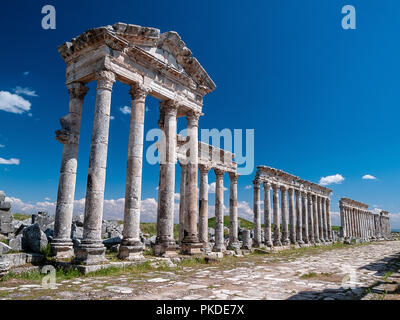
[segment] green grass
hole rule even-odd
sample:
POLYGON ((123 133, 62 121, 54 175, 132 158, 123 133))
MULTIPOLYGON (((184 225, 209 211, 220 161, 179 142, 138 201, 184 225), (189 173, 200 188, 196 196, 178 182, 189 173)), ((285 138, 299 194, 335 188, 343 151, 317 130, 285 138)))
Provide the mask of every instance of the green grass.
POLYGON ((310 272, 306 274, 304 274, 301 276, 299 277, 302 279, 307 279, 312 278, 317 276, 318 275, 314 272, 310 272))
MULTIPOLYGON (((156 223, 141 223, 140 226, 141 231, 145 234, 149 234, 151 238, 154 234, 155 236, 157 231, 156 227, 156 223)), ((174 237, 177 241, 179 237, 179 226, 180 225, 176 224, 174 226, 174 237)))
POLYGON ((1 242, 7 245, 9 244, 9 239, 0 239, 0 243, 1 242))
MULTIPOLYGON (((248 229, 253 229, 254 225, 253 222, 251 222, 243 218, 239 217, 238 216, 238 221, 239 219, 240 223, 241 228, 248 229)), ((215 229, 216 222, 216 218, 215 217, 211 217, 213 218, 208 219, 208 226, 215 229)), ((224 226, 229 228, 229 220, 230 222, 229 216, 224 216, 224 226)), ((262 227, 264 226, 263 224, 262 227)))
POLYGON ((15 220, 21 221, 25 220, 32 217, 31 216, 31 215, 19 213, 14 213, 13 216, 15 220))

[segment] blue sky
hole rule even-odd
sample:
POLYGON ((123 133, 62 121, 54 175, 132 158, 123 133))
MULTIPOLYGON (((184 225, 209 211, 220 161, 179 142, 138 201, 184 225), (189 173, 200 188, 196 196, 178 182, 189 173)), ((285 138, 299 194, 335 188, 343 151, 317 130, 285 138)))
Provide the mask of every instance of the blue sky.
MULTIPOLYGON (((319 182, 322 177, 340 174, 344 179, 341 183, 328 185, 333 191, 331 211, 338 211, 337 203, 340 197, 346 196, 392 212, 392 225, 400 228, 400 185, 400 144, 398 137, 400 52, 398 41, 400 5, 397 1, 322 1, 318 0, 232 1, 114 1, 111 6, 109 1, 18 1, 2 0, 0 25, 3 46, 0 52, 0 91, 19 96, 31 104, 30 110, 20 114, 0 110, 0 158, 4 160, 18 159, 19 164, 0 164, 0 189, 16 200, 14 210, 33 211, 40 206, 52 209, 56 198, 62 147, 55 139, 55 130, 59 129, 59 119, 68 111, 68 96, 65 86, 65 65, 57 51, 57 46, 91 28, 122 22, 158 28, 163 32, 171 30, 177 31, 217 85, 217 89, 205 98, 200 128, 255 129, 255 165, 267 165, 284 170, 308 180, 319 182), (347 4, 354 5, 357 15, 357 30, 343 30, 341 26, 341 8, 347 4), (41 29, 41 8, 47 4, 54 5, 57 13, 56 30, 41 29), (361 179, 366 174, 374 176, 375 180, 361 179)), ((129 116, 119 110, 131 102, 127 86, 118 83, 113 91, 107 178, 105 198, 111 202, 109 210, 118 212, 124 193, 129 121, 129 116)), ((85 101, 82 123, 76 195, 77 200, 84 198, 96 84, 92 83, 85 101)), ((145 163, 143 173, 143 198, 151 210, 157 196, 158 166, 145 163)), ((249 216, 252 206, 252 190, 247 188, 255 175, 239 178, 239 198, 242 216, 249 216)), ((145 123, 145 131, 158 127, 158 100, 149 97, 145 123)), ((179 192, 179 166, 177 166, 177 192, 179 192)), ((181 130, 186 125, 183 119, 177 124, 181 130)), ((214 182, 216 177, 210 172, 209 181, 214 182)), ((230 185, 226 175, 225 186, 230 185)), ((215 197, 210 195, 211 206, 215 197)))

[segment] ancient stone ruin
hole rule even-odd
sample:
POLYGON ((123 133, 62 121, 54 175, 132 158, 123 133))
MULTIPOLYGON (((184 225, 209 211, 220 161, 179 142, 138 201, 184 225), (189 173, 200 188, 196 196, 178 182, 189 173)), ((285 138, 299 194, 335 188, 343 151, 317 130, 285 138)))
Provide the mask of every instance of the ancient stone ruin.
POLYGON ((368 205, 348 198, 341 198, 339 202, 341 222, 341 230, 342 236, 348 241, 351 239, 359 239, 365 241, 380 239, 389 239, 391 233, 390 228, 389 213, 386 211, 381 211, 380 214, 369 211, 368 205))
POLYGON ((330 214, 330 198, 331 190, 278 169, 265 166, 258 166, 256 175, 253 182, 254 188, 254 246, 258 247, 263 243, 269 247, 273 247, 287 246, 291 244, 305 245, 332 242, 332 232, 330 214), (264 240, 261 236, 261 232, 260 185, 263 184, 264 192, 264 240), (271 208, 271 187, 273 191, 272 211, 271 208), (270 229, 273 222, 274 230, 270 229))

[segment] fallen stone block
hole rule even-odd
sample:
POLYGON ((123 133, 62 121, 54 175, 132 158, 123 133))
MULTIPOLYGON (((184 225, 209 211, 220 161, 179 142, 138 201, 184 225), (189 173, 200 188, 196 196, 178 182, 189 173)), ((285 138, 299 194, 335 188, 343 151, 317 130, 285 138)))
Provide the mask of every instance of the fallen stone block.
POLYGON ((23 249, 30 252, 39 253, 44 249, 47 247, 48 243, 47 237, 45 233, 41 230, 39 224, 36 223, 26 228, 23 232, 22 245, 23 249))

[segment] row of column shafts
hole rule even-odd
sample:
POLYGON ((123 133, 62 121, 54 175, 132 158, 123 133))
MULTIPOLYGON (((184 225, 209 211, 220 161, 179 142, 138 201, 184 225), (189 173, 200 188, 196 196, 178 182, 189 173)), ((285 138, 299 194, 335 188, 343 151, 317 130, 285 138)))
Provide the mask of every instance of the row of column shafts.
MULTIPOLYGON (((104 261, 105 248, 102 242, 101 234, 109 129, 111 98, 112 88, 116 78, 113 72, 104 70, 96 73, 97 89, 89 162, 84 219, 83 241, 75 251, 70 237, 76 179, 81 117, 83 101, 88 89, 83 83, 74 83, 67 85, 70 97, 69 106, 69 114, 61 120, 62 129, 56 132, 57 138, 63 145, 63 151, 57 200, 54 236, 52 243, 52 250, 56 257, 67 258, 74 254, 77 261, 82 263, 91 264, 104 261)), ((180 232, 179 241, 182 253, 192 254, 198 252, 208 241, 208 172, 212 167, 200 166, 200 200, 199 205, 197 199, 198 169, 198 121, 201 114, 191 110, 186 112, 188 134, 191 145, 190 156, 181 171, 180 232)), ((134 82, 129 90, 132 97, 126 182, 123 237, 120 248, 119 257, 123 259, 134 259, 142 253, 143 245, 140 240, 140 209, 143 151, 145 100, 149 90, 134 82)), ((166 143, 165 160, 160 165, 157 218, 157 237, 155 249, 156 254, 175 253, 177 248, 173 233, 174 215, 176 148, 178 101, 168 100, 160 102, 160 115, 159 126, 164 132, 166 143)), ((216 199, 215 204, 216 230, 214 251, 225 251, 224 237, 223 170, 214 169, 216 177, 216 199)), ((230 214, 231 220, 230 243, 233 247, 237 246, 238 240, 237 203, 237 174, 230 171, 230 214)))
MULTIPOLYGON (((115 73, 104 70, 96 73, 97 87, 95 108, 90 151, 84 219, 83 241, 75 251, 70 237, 76 179, 81 117, 83 101, 88 89, 83 83, 67 84, 70 97, 69 106, 69 114, 61 120, 62 129, 57 132, 57 138, 63 145, 63 151, 57 200, 54 236, 52 243, 53 253, 58 257, 70 257, 74 254, 77 261, 88 264, 104 261, 105 248, 102 242, 101 234, 109 129, 111 98, 112 88, 115 81, 115 73)), ((329 196, 278 183, 263 181, 264 193, 264 239, 261 239, 260 179, 255 179, 254 184, 254 246, 275 246, 332 241, 332 231, 329 207, 330 201, 329 196), (271 205, 270 196, 271 188, 273 192, 271 205)), ((186 109, 187 130, 191 147, 187 163, 181 165, 181 172, 179 220, 180 224, 179 241, 182 253, 193 254, 198 252, 208 244, 208 172, 213 169, 216 177, 215 210, 216 222, 214 251, 225 251, 224 232, 224 189, 223 182, 224 170, 198 164, 198 121, 201 113, 186 109), (199 203, 197 197, 198 172, 200 168, 200 182, 199 203)), ((141 254, 143 247, 140 237, 140 211, 145 108, 145 99, 149 92, 147 88, 134 82, 129 90, 132 98, 125 196, 123 239, 120 248, 119 257, 123 259, 134 259, 141 254)), ((156 254, 176 253, 177 246, 174 237, 174 214, 175 174, 177 138, 177 114, 180 107, 178 101, 169 100, 160 102, 160 119, 159 124, 164 133, 166 142, 166 158, 160 165, 157 218, 157 237, 155 249, 156 254)), ((238 233, 237 182, 239 175, 235 172, 229 172, 230 182, 230 194, 229 209, 230 213, 229 248, 239 247, 238 233)), ((367 218, 364 211, 350 214, 349 207, 343 206, 343 228, 345 235, 358 235, 365 230, 359 227, 366 219, 358 219, 362 215, 367 218)), ((390 232, 386 218, 382 217, 379 231, 385 233, 390 232)))
POLYGON ((384 211, 378 214, 368 211, 368 205, 346 198, 342 198, 339 202, 341 225, 342 229, 341 230, 342 236, 346 238, 359 238, 367 240, 372 239, 388 238, 391 234, 389 216, 388 212, 384 211))
POLYGON ((267 246, 279 246, 293 244, 309 244, 327 242, 332 241, 332 232, 330 214, 330 199, 313 193, 299 190, 289 186, 272 183, 267 181, 263 183, 256 178, 253 182, 254 196, 254 246, 259 247, 263 243, 267 246), (263 184, 264 194, 264 239, 261 239, 261 202, 260 187, 261 183, 263 184), (271 201, 271 188, 272 190, 272 204, 271 201))

